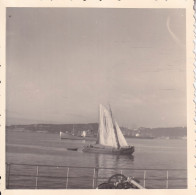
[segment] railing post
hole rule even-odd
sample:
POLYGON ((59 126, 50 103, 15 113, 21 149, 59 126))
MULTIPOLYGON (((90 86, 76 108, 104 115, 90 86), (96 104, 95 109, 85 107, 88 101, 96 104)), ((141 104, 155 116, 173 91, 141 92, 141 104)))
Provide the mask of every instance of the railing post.
POLYGON ((95 171, 95 175, 96 181, 95 179, 96 182, 95 183, 96 189, 98 185, 98 174, 99 168, 97 166, 95 169, 96 173, 95 171))
POLYGON ((68 186, 68 182, 69 172, 69 168, 68 166, 67 170, 66 183, 66 190, 68 186))
POLYGON ((93 181, 92 188, 95 189, 97 187, 98 183, 98 169, 99 168, 95 167, 93 173, 93 181))
POLYGON ((167 169, 166 176, 166 189, 168 189, 168 182, 169 174, 168 176, 168 171, 167 169))
POLYGON ((95 178, 96 168, 94 168, 93 175, 93 182, 92 187, 94 190, 95 186, 95 178))
POLYGON ((144 189, 146 185, 146 170, 144 170, 144 173, 143 184, 144 189))
POLYGON ((36 169, 36 184, 35 189, 39 188, 38 187, 38 180, 39 170, 39 166, 37 164, 36 169))
POLYGON ((10 174, 11 164, 7 164, 7 172, 8 170, 7 177, 7 189, 9 189, 9 180, 10 174))

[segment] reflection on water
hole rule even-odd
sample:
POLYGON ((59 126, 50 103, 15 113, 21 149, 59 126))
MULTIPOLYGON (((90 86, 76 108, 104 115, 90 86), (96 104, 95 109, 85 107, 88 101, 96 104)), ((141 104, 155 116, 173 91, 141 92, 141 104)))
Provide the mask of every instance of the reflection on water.
POLYGON ((94 154, 95 158, 95 163, 96 167, 103 167, 107 168, 116 167, 118 170, 118 168, 122 168, 123 166, 125 167, 129 167, 130 163, 134 160, 134 156, 132 155, 128 156, 124 155, 117 155, 101 154, 94 154))
POLYGON ((105 181, 111 176, 117 173, 123 173, 123 172, 122 168, 124 167, 129 168, 132 163, 133 163, 134 157, 134 156, 113 155, 103 154, 94 154, 94 158, 95 166, 98 167, 99 167, 98 173, 99 181, 105 181), (111 169, 112 168, 114 169, 111 169))
POLYGON ((84 145, 86 141, 84 140, 82 140, 82 142, 84 145))

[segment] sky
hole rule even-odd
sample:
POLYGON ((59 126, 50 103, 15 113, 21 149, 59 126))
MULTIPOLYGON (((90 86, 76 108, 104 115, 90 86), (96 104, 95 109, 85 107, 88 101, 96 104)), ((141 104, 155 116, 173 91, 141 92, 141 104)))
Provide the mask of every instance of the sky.
POLYGON ((98 122, 99 103, 112 108, 113 115, 120 125, 131 128, 144 127, 163 127, 186 126, 186 58, 185 9, 144 9, 70 8, 7 8, 6 57, 7 64, 6 71, 6 116, 7 124, 58 123, 64 124, 69 123, 85 123, 98 122))

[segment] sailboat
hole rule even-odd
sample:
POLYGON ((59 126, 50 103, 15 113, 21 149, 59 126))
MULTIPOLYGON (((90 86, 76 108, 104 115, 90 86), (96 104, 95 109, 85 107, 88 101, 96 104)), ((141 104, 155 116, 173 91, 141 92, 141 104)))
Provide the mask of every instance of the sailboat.
POLYGON ((65 133, 61 131, 60 132, 60 138, 63 139, 77 140, 82 140, 85 138, 80 136, 76 136, 74 135, 69 133, 65 133))
POLYGON ((77 136, 75 134, 74 124, 73 123, 73 128, 71 133, 65 133, 61 131, 60 132, 60 138, 63 139, 78 140, 83 140, 84 138, 85 137, 77 136))
POLYGON ((117 123, 113 118, 111 108, 110 110, 106 109, 103 105, 100 105, 99 122, 99 126, 97 139, 96 144, 92 145, 84 146, 83 151, 83 152, 98 153, 112 154, 121 155, 131 155, 134 151, 134 146, 129 146, 117 123))

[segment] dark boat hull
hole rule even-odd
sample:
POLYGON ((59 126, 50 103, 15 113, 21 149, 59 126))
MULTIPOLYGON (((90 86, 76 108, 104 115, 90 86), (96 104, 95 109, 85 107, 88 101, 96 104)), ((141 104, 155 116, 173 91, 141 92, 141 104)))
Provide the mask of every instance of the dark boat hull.
POLYGON ((109 154, 120 155, 132 155, 134 152, 135 151, 134 146, 124 147, 123 147, 119 149, 112 148, 106 147, 95 147, 91 145, 92 146, 85 146, 82 151, 84 152, 93 153, 109 154))
POLYGON ((84 140, 84 138, 80 137, 72 136, 74 137, 70 136, 64 136, 62 137, 61 138, 61 139, 65 139, 74 140, 84 140))
POLYGON ((77 148, 67 148, 67 150, 76 151, 79 149, 77 148))
POLYGON ((82 137, 73 135, 66 133, 60 132, 60 138, 63 139, 76 140, 84 140, 84 137, 80 136, 82 137))

